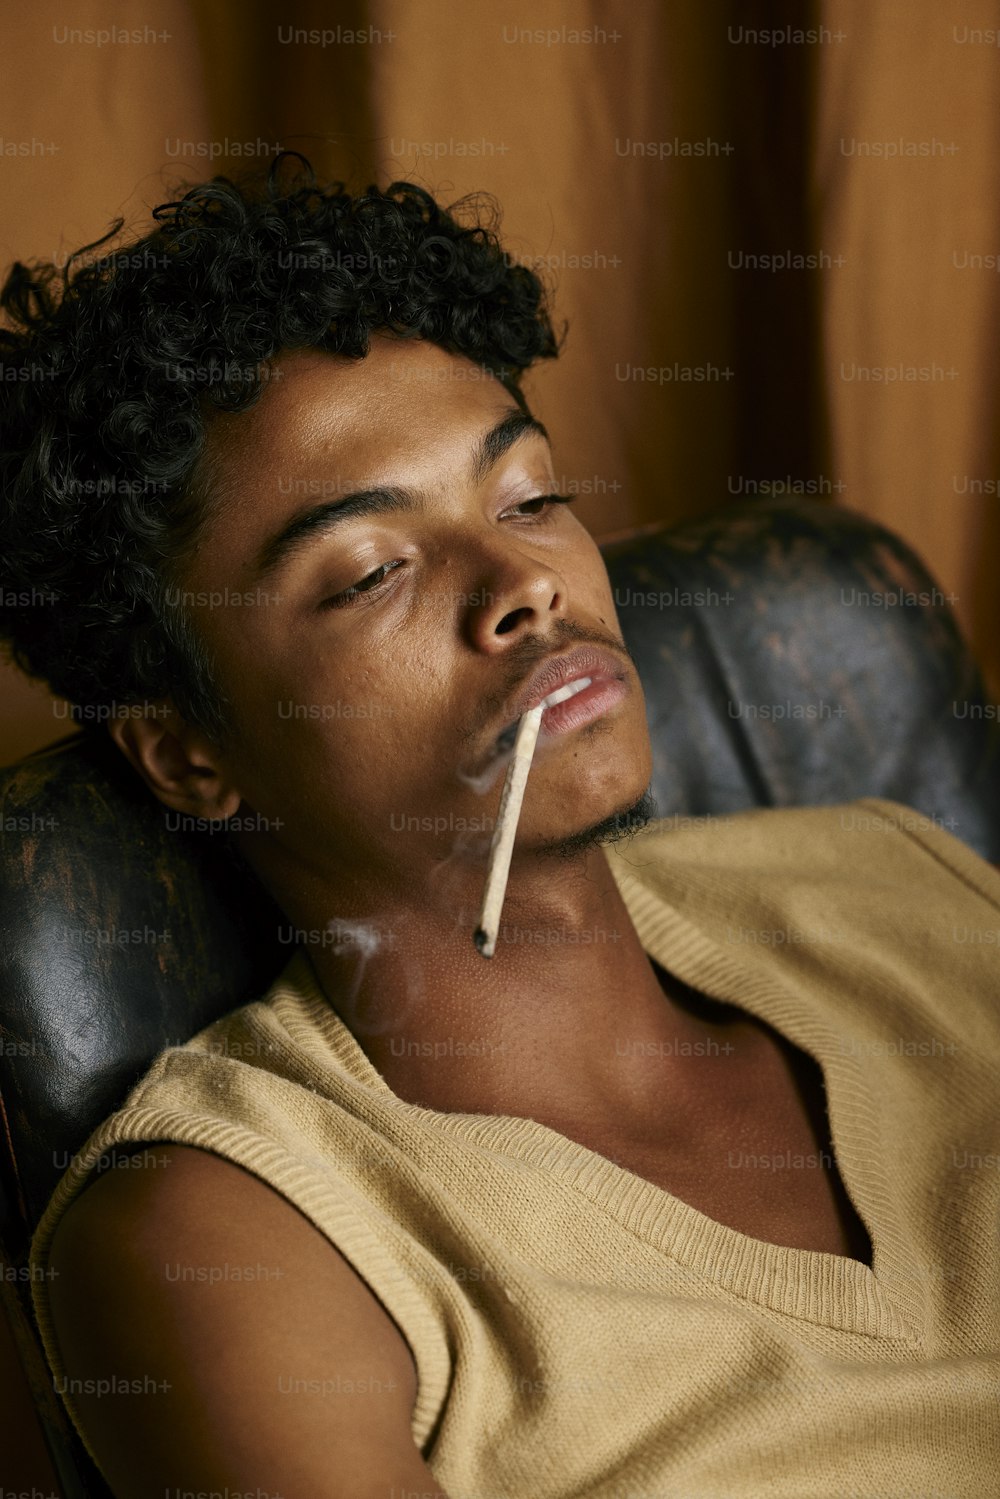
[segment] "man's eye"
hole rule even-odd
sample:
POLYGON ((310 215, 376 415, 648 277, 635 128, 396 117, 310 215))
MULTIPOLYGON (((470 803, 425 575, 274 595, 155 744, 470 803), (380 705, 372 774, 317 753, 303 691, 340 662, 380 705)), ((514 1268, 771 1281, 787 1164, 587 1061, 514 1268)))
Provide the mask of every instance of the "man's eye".
MULTIPOLYGON (((348 607, 356 602, 359 597, 378 591, 390 572, 403 564, 399 559, 381 565, 356 583, 339 593, 322 600, 321 609, 332 609, 348 607)), ((538 517, 544 520, 551 517, 554 505, 571 504, 578 496, 572 495, 549 494, 530 498, 515 505, 507 513, 518 514, 526 518, 538 517)))
POLYGON ((519 503, 511 508, 516 512, 530 516, 546 515, 551 514, 550 506, 573 503, 578 496, 572 495, 550 494, 549 495, 537 496, 519 503))
POLYGON ((321 608, 339 608, 349 606, 360 596, 377 590, 390 572, 402 564, 397 560, 381 565, 356 583, 339 593, 324 599, 321 608))

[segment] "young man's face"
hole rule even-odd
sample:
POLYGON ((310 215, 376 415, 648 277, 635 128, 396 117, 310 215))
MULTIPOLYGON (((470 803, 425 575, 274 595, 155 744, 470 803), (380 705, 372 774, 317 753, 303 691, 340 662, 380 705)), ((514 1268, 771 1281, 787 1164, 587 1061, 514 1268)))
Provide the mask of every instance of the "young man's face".
POLYGON ((469 860, 482 872, 507 759, 498 744, 543 662, 590 645, 607 657, 585 673, 605 682, 604 711, 561 734, 542 729, 519 823, 518 851, 560 843, 632 806, 648 786, 651 764, 641 687, 622 642, 606 570, 595 542, 567 505, 532 503, 556 490, 549 447, 501 384, 477 366, 427 343, 380 335, 360 362, 312 351, 284 355, 259 405, 247 413, 213 417, 206 450, 215 475, 211 517, 183 581, 184 590, 207 601, 194 607, 195 624, 216 658, 221 685, 234 707, 234 728, 224 749, 225 772, 291 860, 342 876, 346 867, 396 892, 449 857, 469 860), (390 502, 344 502, 348 494, 388 490, 390 502))

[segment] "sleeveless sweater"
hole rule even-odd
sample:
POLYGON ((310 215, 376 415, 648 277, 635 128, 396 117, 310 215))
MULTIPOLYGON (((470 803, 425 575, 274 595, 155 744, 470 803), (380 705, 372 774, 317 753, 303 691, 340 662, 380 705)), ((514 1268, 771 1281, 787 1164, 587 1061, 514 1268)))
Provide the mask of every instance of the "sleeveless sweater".
MULTIPOLYGON (((151 1142, 179 1142, 213 1152, 253 1173, 300 1210, 355 1268, 398 1324, 419 1374, 412 1437, 450 1499, 960 1499, 1000 1494, 1000 876, 946 830, 896 803, 868 800, 831 808, 755 811, 726 818, 667 821, 605 851, 645 952, 687 985, 763 1019, 821 1065, 834 1155, 848 1195, 872 1238, 873 1262, 774 1245, 719 1223, 621 1166, 530 1118, 436 1112, 397 1098, 332 1008, 302 950, 263 999, 231 1012, 183 1046, 166 1049, 123 1104, 92 1136, 59 1183, 32 1242, 32 1263, 44 1269, 54 1228, 68 1205, 114 1154, 151 1142)), ((39 1330, 59 1385, 64 1380, 42 1272, 31 1273, 39 1330)), ((802 1163, 776 1157, 746 1162, 767 1182, 802 1163)))

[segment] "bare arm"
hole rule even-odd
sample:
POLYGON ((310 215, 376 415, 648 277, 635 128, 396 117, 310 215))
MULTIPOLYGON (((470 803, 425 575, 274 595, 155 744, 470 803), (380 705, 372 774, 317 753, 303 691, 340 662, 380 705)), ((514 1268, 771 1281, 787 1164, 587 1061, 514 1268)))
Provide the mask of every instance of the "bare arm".
POLYGON ((412 1354, 396 1324, 350 1265, 304 1217, 257 1178, 219 1158, 188 1146, 148 1146, 156 1165, 110 1171, 87 1190, 61 1220, 52 1247, 52 1308, 67 1378, 93 1383, 71 1386, 85 1430, 118 1499, 148 1499, 175 1490, 262 1491, 286 1499, 384 1499, 394 1490, 416 1491, 430 1499, 447 1499, 414 1445, 409 1423, 417 1384, 412 1354))

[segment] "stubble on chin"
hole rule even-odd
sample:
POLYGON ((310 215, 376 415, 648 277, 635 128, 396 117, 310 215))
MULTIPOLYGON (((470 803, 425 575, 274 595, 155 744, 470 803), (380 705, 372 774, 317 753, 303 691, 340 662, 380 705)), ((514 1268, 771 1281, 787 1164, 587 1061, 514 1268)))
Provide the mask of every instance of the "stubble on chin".
POLYGON ((659 810, 649 787, 627 808, 616 811, 585 829, 543 845, 535 851, 542 857, 558 856, 567 859, 582 858, 592 850, 630 838, 647 826, 656 818, 659 810))

